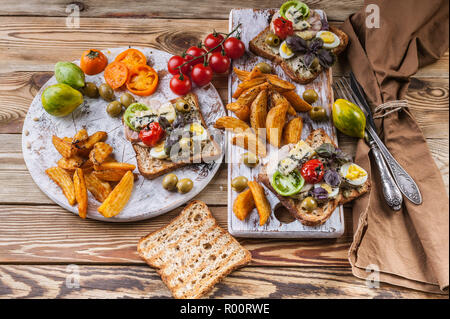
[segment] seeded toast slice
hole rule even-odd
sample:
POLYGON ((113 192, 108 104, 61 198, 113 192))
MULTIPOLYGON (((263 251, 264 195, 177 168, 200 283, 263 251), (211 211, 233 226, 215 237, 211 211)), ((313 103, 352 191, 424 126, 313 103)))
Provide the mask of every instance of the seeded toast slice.
POLYGON ((188 298, 199 298, 205 295, 217 283, 234 270, 247 264, 251 261, 251 253, 244 248, 227 232, 219 226, 205 203, 200 201, 192 201, 170 224, 144 237, 139 241, 137 249, 140 256, 152 267, 156 268, 162 279, 172 293, 175 298, 183 299, 188 298))
MULTIPOLYGON (((319 65, 317 69, 312 71, 305 68, 298 69, 296 66, 301 58, 300 56, 295 56, 291 59, 285 60, 268 45, 265 43, 265 39, 268 34, 271 33, 270 26, 268 26, 249 42, 249 48, 254 54, 268 59, 277 64, 279 64, 286 74, 294 81, 301 84, 306 84, 312 82, 324 69, 319 65)), ((341 30, 335 27, 330 27, 330 31, 336 34, 340 39, 340 45, 331 51, 337 55, 344 51, 348 43, 348 36, 341 30)))
MULTIPOLYGON (((183 162, 173 162, 169 160, 161 159, 157 159, 150 156, 150 148, 146 147, 137 143, 133 143, 133 148, 136 154, 137 167, 141 175, 148 179, 153 179, 187 165, 191 163, 201 163, 198 159, 201 156, 191 156, 189 163, 183 162)), ((177 98, 170 101, 171 103, 175 103, 180 99, 185 99, 198 110, 200 119, 204 127, 207 128, 206 124, 200 109, 197 95, 193 93, 190 93, 185 96, 177 98)), ((211 139, 210 147, 207 154, 204 151, 201 157, 204 160, 212 159, 218 157, 221 153, 221 148, 216 142, 211 139)))
MULTIPOLYGON (((307 226, 315 226, 320 225, 326 222, 332 214, 338 205, 348 202, 360 196, 369 191, 370 187, 369 179, 362 187, 346 190, 345 197, 341 189, 338 196, 334 199, 327 202, 322 206, 320 206, 312 212, 309 212, 301 208, 301 201, 295 199, 290 197, 286 197, 282 196, 275 191, 270 183, 269 178, 266 172, 266 167, 263 167, 258 176, 258 180, 266 186, 275 195, 291 214, 295 218, 299 220, 303 224, 307 226)), ((313 130, 305 141, 307 143, 314 149, 325 143, 329 143, 337 147, 333 141, 323 129, 313 130)))

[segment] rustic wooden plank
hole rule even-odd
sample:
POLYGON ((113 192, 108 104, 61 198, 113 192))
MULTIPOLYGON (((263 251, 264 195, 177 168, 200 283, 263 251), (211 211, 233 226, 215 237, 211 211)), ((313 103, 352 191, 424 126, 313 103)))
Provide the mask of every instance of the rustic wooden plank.
MULTIPOLYGON (((204 37, 214 29, 226 33, 228 29, 228 20, 206 20, 184 19, 175 20, 165 19, 154 19, 150 20, 142 19, 111 19, 85 18, 78 29, 65 28, 65 18, 41 17, 0 17, 0 72, 35 71, 52 71, 55 63, 62 60, 71 61, 79 58, 83 50, 92 47, 102 49, 128 45, 152 47, 172 53, 179 54, 190 46, 198 44, 204 37)), ((419 72, 419 76, 448 77, 448 52, 436 63, 424 68, 419 72)), ((342 75, 343 71, 338 64, 333 70, 335 75, 342 75)), ((338 22, 330 25, 338 26, 343 23, 338 22)))
MULTIPOLYGON (((91 263, 128 264, 143 264, 142 260, 136 255, 136 246, 139 238, 164 226, 180 212, 182 208, 177 209, 164 215, 145 221, 118 224, 114 223, 104 223, 92 220, 82 220, 77 216, 57 206, 41 205, 37 206, 15 205, 0 205, 0 263, 74 263, 87 264, 91 263)), ((297 240, 239 239, 244 246, 251 251, 253 258, 252 265, 295 266, 321 266, 348 267, 347 252, 352 239, 352 228, 351 211, 345 211, 346 232, 340 239, 320 240, 297 240)), ((226 207, 209 207, 221 227, 226 228, 227 224, 227 216, 226 207)))
MULTIPOLYGON (((173 18, 228 19, 229 11, 233 8, 245 7, 252 8, 270 8, 279 7, 285 0, 248 0, 244 2, 241 0, 216 0, 212 5, 210 1, 204 0, 196 1, 194 5, 186 5, 186 1, 180 0, 172 0, 169 6, 165 0, 153 0, 149 6, 148 1, 141 0, 135 1, 128 1, 106 0, 101 2, 90 0, 76 1, 79 7, 81 18, 88 17, 132 18, 173 18)), ((1 15, 16 16, 54 16, 65 17, 69 14, 65 11, 70 2, 62 0, 54 0, 46 1, 44 6, 37 0, 23 2, 19 2, 11 0, 3 0, 1 15)), ((343 21, 347 16, 356 11, 363 6, 363 0, 343 0, 338 2, 334 2, 325 0, 312 0, 307 2, 310 7, 315 8, 322 9, 326 11, 330 20, 343 21)))
MULTIPOLYGON (((87 266, 43 265, 2 265, 0 269, 0 298, 152 298, 166 298, 171 297, 170 293, 159 277, 156 271, 146 266, 87 266), (78 281, 80 287, 72 288, 73 278, 68 276, 74 273, 74 267, 79 274, 78 281)), ((281 268, 269 267, 265 268, 245 267, 234 272, 217 285, 205 298, 321 298, 434 298, 447 299, 446 295, 429 294, 381 283, 379 288, 368 288, 365 281, 354 277, 349 269, 339 269, 322 267, 308 268, 281 268)))
MULTIPOLYGON (((449 129, 448 122, 448 105, 449 93, 448 78, 415 77, 412 82, 411 86, 406 97, 410 102, 413 113, 417 119, 426 136, 430 138, 447 138, 449 129), (419 109, 424 106, 433 107, 433 111, 419 109)), ((24 118, 31 102, 38 91, 53 74, 50 72, 8 72, 6 73, 0 73, 0 133, 21 133, 24 118)), ((226 76, 222 75, 214 77, 213 84, 216 86, 223 101, 227 102, 227 81, 226 76)))
MULTIPOLYGON (((0 188, 0 204, 54 204, 37 186, 32 179, 27 170, 21 152, 21 144, 20 140, 21 136, 17 134, 0 134, 0 175, 0 184, 9 186, 0 188)), ((205 201, 209 205, 227 205, 227 169, 224 163, 210 184, 195 198, 205 201)), ((448 181, 449 173, 448 138, 442 139, 428 138, 427 140, 434 159, 443 176, 444 182, 448 192, 449 188, 448 181)), ((354 155, 356 147, 355 140, 339 133, 339 142, 341 147, 345 152, 354 155)))

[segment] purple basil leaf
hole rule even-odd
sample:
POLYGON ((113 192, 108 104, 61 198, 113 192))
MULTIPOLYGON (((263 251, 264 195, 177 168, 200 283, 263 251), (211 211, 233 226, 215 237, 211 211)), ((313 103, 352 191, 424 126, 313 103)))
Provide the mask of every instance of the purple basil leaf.
POLYGON ((316 200, 320 201, 327 200, 329 195, 327 191, 323 188, 321 187, 314 187, 310 192, 311 196, 313 196, 316 200))
POLYGON ((339 186, 341 181, 340 178, 339 174, 336 171, 332 170, 327 170, 324 175, 324 181, 329 185, 333 187, 335 187, 339 186))
POLYGON ((327 20, 326 17, 322 17, 324 18, 321 18, 321 25, 322 23, 321 31, 328 31, 329 29, 329 25, 327 20))
POLYGON ((303 61, 306 67, 309 68, 310 68, 312 63, 315 58, 315 55, 311 52, 307 52, 303 57, 303 61))
POLYGON ((300 37, 295 35, 291 36, 288 36, 286 40, 286 42, 289 48, 295 52, 298 53, 306 53, 308 49, 308 46, 307 41, 300 37))
POLYGON ((324 41, 320 38, 315 38, 311 40, 309 44, 309 51, 315 53, 319 51, 323 46, 324 41))
POLYGON ((336 59, 335 55, 332 52, 325 49, 320 49, 317 54, 317 57, 318 55, 320 65, 324 68, 329 68, 335 63, 336 59))

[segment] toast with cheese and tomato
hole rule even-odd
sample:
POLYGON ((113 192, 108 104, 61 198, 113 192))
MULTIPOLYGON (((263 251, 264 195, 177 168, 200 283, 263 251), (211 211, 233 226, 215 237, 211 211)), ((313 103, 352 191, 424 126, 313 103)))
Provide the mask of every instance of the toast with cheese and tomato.
POLYGON ((189 164, 207 162, 218 158, 221 153, 221 147, 211 138, 199 106, 198 98, 193 92, 162 104, 154 100, 150 106, 140 103, 134 103, 128 107, 123 118, 126 139, 131 142, 135 151, 138 169, 145 178, 152 179, 189 164))

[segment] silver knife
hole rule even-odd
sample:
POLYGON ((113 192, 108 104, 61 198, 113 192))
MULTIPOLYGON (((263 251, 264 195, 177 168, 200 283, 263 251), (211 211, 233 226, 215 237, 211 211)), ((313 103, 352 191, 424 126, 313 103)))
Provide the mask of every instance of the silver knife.
MULTIPOLYGON (((402 194, 397 186, 395 181, 391 174, 381 153, 377 145, 367 130, 367 124, 366 126, 364 137, 367 143, 370 147, 380 174, 382 192, 388 206, 397 211, 400 210, 403 201, 402 194)), ((357 98, 355 94, 352 90, 348 82, 345 78, 337 81, 334 86, 336 90, 342 98, 349 100, 356 104, 360 104, 356 100, 357 98)), ((359 106, 363 112, 366 118, 368 116, 364 109, 360 106, 359 106)))
POLYGON ((400 190, 405 197, 416 205, 422 204, 422 197, 419 188, 413 179, 399 163, 395 159, 381 140, 375 130, 375 126, 372 114, 371 109, 365 97, 364 92, 353 73, 352 71, 350 74, 350 84, 359 101, 356 101, 366 110, 369 125, 367 127, 368 132, 379 148, 400 190))

